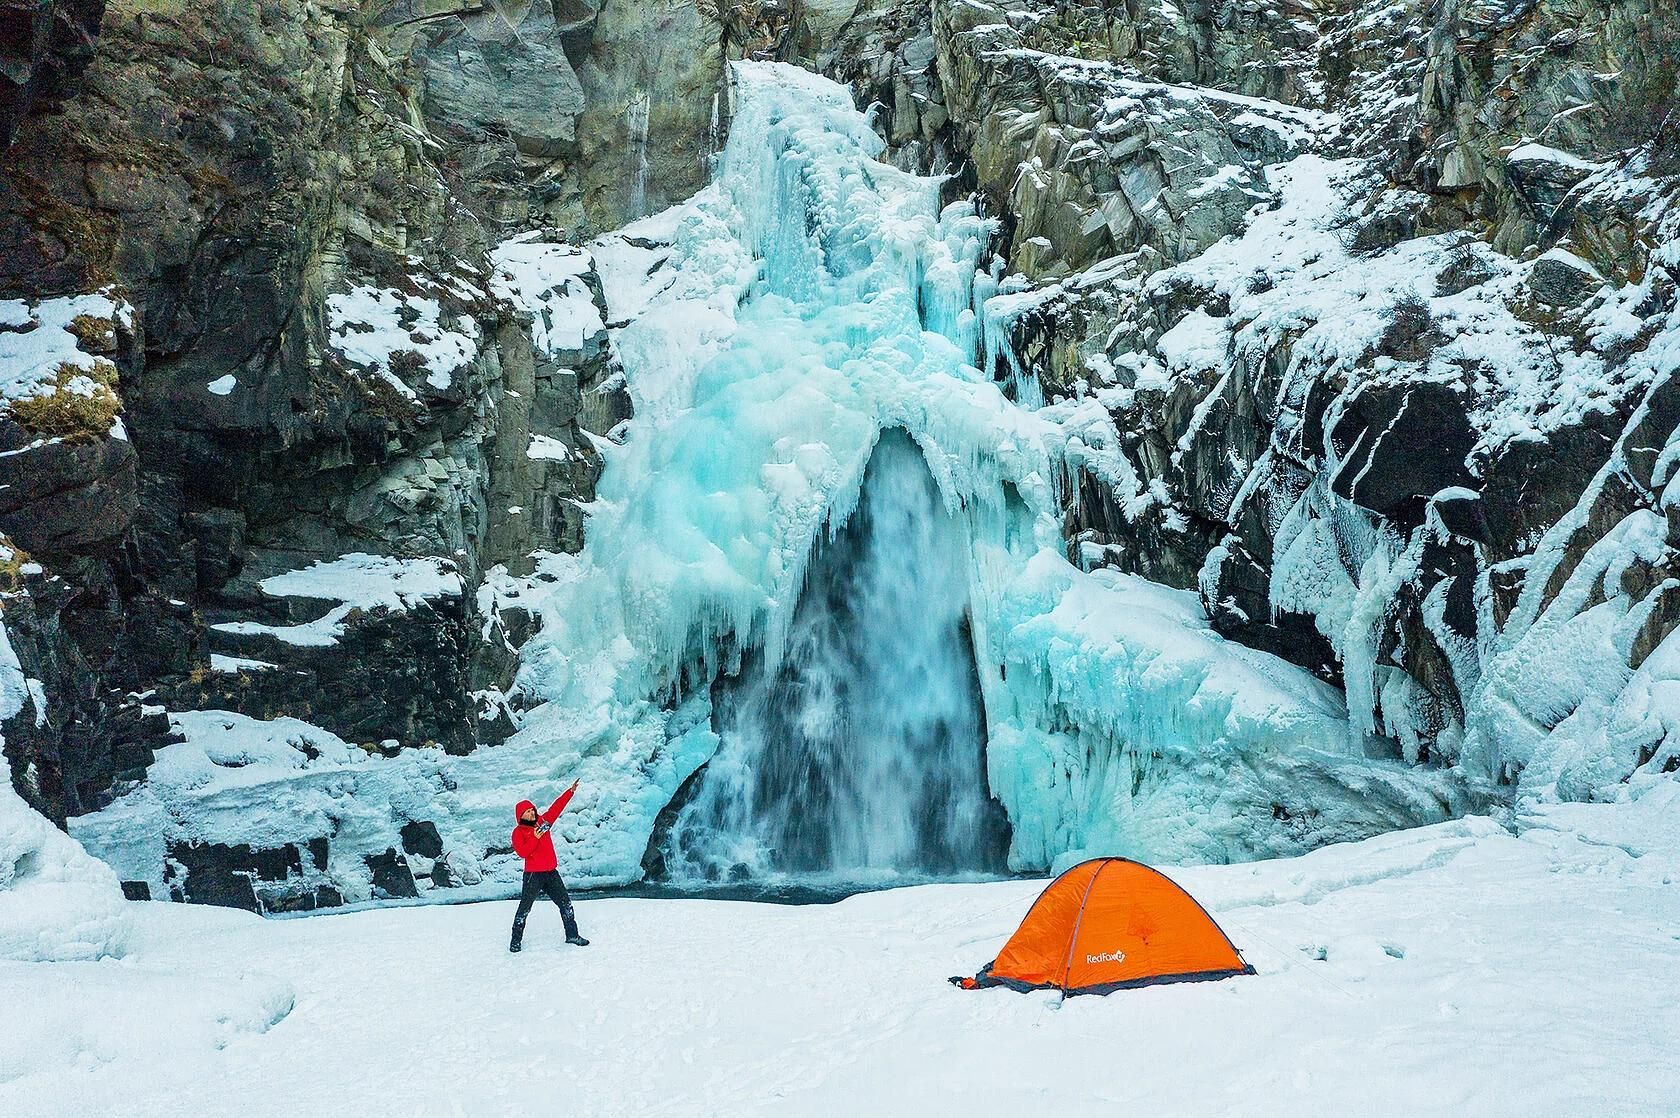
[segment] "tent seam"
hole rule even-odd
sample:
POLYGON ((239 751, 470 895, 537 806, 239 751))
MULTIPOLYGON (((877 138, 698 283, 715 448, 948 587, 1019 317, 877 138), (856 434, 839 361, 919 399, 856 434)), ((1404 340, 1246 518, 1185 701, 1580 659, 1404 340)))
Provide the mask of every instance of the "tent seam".
POLYGON ((1067 981, 1071 971, 1071 963, 1077 948, 1078 936, 1089 897, 1098 878, 1114 859, 1105 858, 1101 860, 1088 883, 1080 904, 1070 938, 1060 987, 1064 1000, 1067 995, 1067 981))

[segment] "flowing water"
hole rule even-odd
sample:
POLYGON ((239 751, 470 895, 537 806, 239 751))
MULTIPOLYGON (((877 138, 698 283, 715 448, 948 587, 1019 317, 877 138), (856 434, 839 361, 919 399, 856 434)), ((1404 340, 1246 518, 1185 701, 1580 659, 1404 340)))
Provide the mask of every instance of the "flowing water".
POLYGON ((723 743, 669 834, 666 864, 675 880, 759 879, 789 876, 878 884, 904 875, 941 876, 1000 871, 1007 847, 1007 822, 986 789, 983 715, 967 619, 968 597, 962 527, 946 510, 918 447, 897 429, 884 433, 870 462, 856 512, 815 555, 781 662, 771 669, 762 659, 716 689, 717 723, 723 743))

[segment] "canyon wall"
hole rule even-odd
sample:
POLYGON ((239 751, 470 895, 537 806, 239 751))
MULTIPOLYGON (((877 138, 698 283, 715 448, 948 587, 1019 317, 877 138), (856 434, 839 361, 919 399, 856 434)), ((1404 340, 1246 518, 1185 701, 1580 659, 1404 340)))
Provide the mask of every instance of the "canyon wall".
MULTIPOLYGON (((1484 795, 1612 796, 1631 777, 1680 765, 1665 711, 1680 615, 1671 443, 1680 414, 1678 15, 1656 0, 1299 0, 1293 3, 498 0, 0 1, 0 576, 5 625, 33 696, 3 727, 16 791, 56 823, 98 812, 141 782, 187 711, 290 720, 371 755, 483 751, 516 731, 531 700, 514 681, 535 617, 485 582, 491 572, 531 573, 534 553, 577 552, 607 447, 633 412, 614 348, 615 314, 586 240, 687 198, 705 185, 730 122, 727 59, 792 60, 849 83, 901 168, 947 175, 945 198, 972 200, 995 225, 985 266, 1000 286, 981 310, 987 369, 1024 406, 1088 403, 1100 414, 1057 478, 1066 557, 1198 593, 1217 633, 1300 666, 1346 693, 1349 717, 1401 763, 1451 770, 1484 795)), ((257 905, 249 880, 308 883, 266 890, 262 905, 332 903, 305 829, 171 849, 176 896, 257 905)), ((440 855, 418 810, 362 853, 399 896, 411 862, 440 855)))

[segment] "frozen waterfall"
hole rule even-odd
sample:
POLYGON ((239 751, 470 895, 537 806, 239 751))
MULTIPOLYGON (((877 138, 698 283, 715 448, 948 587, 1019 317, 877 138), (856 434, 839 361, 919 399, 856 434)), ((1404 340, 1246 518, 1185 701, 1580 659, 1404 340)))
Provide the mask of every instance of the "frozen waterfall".
POLYGON ((843 86, 784 64, 735 64, 729 130, 714 184, 688 203, 593 243, 634 415, 620 443, 598 441, 605 463, 582 554, 543 556, 534 580, 509 589, 543 624, 521 651, 520 690, 538 702, 509 743, 454 765, 463 809, 500 821, 510 774, 535 771, 584 781, 564 855, 582 881, 635 881, 651 848, 672 877, 851 877, 995 870, 1006 835, 1008 868, 1036 870, 1088 853, 1215 861, 1270 855, 1440 817, 1454 809, 1440 781, 1368 755, 1336 691, 1301 670, 1213 634, 1193 594, 1069 564, 1062 532, 1062 479, 1078 468, 1126 482, 1113 416, 1093 397, 1045 402, 1013 365, 992 376, 1012 298, 985 255, 994 227, 966 200, 941 206, 941 183, 879 162, 883 144, 843 86))
MULTIPOLYGON (((492 851, 506 840, 510 797, 581 779, 581 793, 558 827, 561 867, 578 886, 634 883, 661 850, 671 877, 828 878, 818 886, 997 870, 1005 841, 1009 870, 1041 870, 1092 854, 1182 862, 1268 857, 1445 817, 1466 804, 1443 772, 1401 764, 1350 724, 1342 694, 1305 671, 1214 634, 1195 594, 1068 562, 1061 480, 1081 469, 1135 490, 1112 414, 1096 396, 1044 401, 1002 345, 1020 290, 985 255, 994 228, 967 200, 941 205, 941 183, 879 162, 883 144, 842 86, 784 64, 737 63, 716 181, 691 201, 591 243, 634 418, 597 448, 605 462, 580 554, 540 554, 531 577, 492 572, 479 607, 534 611, 541 625, 519 651, 520 731, 500 745, 457 758, 422 749, 376 760, 340 741, 334 750, 294 750, 279 722, 262 730, 272 763, 244 765, 233 783, 206 785, 221 738, 191 739, 154 767, 144 790, 77 822, 77 836, 138 881, 163 863, 166 820, 192 818, 198 838, 235 842, 280 823, 376 850, 392 818, 432 818, 453 847, 492 851)), ((366 871, 354 854, 342 880, 366 871)), ((531 313, 555 313, 546 294, 531 313)))
POLYGON ((900 429, 884 433, 866 472, 859 507, 815 558, 779 666, 753 660, 739 681, 719 686, 717 718, 722 744, 670 833, 665 863, 673 880, 811 873, 858 882, 904 872, 941 875, 1002 869, 1007 846, 1007 819, 985 788, 984 718, 967 617, 968 593, 963 526, 945 508, 918 448, 900 429))

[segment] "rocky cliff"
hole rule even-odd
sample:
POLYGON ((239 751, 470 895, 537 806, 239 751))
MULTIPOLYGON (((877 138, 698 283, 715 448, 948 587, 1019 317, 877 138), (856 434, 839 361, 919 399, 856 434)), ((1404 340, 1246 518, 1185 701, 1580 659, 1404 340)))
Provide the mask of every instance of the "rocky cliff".
POLYGON ((1656 4, 1445 3, 933 5, 932 29, 945 104, 981 189, 1007 221, 1003 253, 1020 293, 1001 310, 1000 374, 1029 375, 1049 398, 1092 395, 1113 414, 1122 446, 1079 470, 1067 489, 1069 554, 1198 590, 1218 629, 1345 685, 1353 718, 1394 739, 1406 759, 1462 764, 1502 784, 1536 761, 1535 783, 1606 792, 1638 766, 1674 767, 1672 748, 1644 702, 1643 665, 1672 629, 1673 543, 1664 502, 1677 392, 1675 88, 1680 21, 1656 4), (1589 743, 1606 732, 1617 741, 1613 761, 1589 743))
POLYGON ((1675 767, 1664 729, 1644 711, 1644 664, 1673 628, 1673 544, 1663 497, 1676 415, 1676 99, 1679 23, 1667 7, 1645 3, 1438 3, 1163 4, 907 3, 873 14, 848 58, 828 61, 872 92, 901 161, 951 161, 1002 218, 1007 299, 995 301, 995 372, 1053 400, 1094 397, 1111 412, 1122 444, 1077 467, 1066 488, 1069 556, 1197 590, 1220 632, 1294 661, 1347 688, 1352 711, 1415 761, 1460 762, 1503 784, 1544 753, 1540 783, 1561 779, 1577 794, 1605 791, 1638 766, 1675 767), (1589 743, 1608 732, 1618 742, 1613 764, 1589 743), (1563 695, 1540 682, 1548 671, 1570 678, 1563 695))
MULTIPOLYGON (((1671 440, 1680 415, 1678 16, 1654 0, 1301 0, 1291 4, 872 0, 347 0, 0 2, 0 498, 6 624, 34 698, 4 729, 17 790, 57 822, 99 810, 137 782, 193 710, 311 723, 320 749, 478 751, 508 735, 521 717, 513 671, 533 621, 485 575, 580 547, 606 440, 631 413, 609 338, 615 315, 585 241, 698 191, 728 126, 727 58, 791 59, 851 83, 902 167, 949 174, 947 198, 971 196, 997 226, 985 266, 1000 287, 983 314, 990 370, 1024 406, 1091 400, 1106 418, 1060 478, 1067 556, 1198 592, 1219 633, 1297 663, 1346 691, 1351 715, 1409 764, 1459 767, 1470 781, 1606 796, 1635 770, 1673 770, 1680 756, 1649 696, 1669 684, 1665 641, 1680 622, 1671 440)), ((177 896, 274 907, 331 902, 325 835, 296 832, 170 849, 177 896)), ((387 895, 443 852, 418 809, 362 852, 387 895)))
POLYGON ((0 208, 0 361, 5 362, 0 528, 7 534, 8 624, 26 672, 40 682, 41 708, 7 728, 19 790, 57 820, 104 806, 116 781, 140 779, 169 726, 159 711, 205 707, 306 717, 366 743, 429 743, 464 752, 507 731, 512 655, 498 618, 481 616, 474 590, 484 569, 542 548, 575 549, 598 463, 581 424, 606 434, 625 412, 613 389, 594 273, 543 245, 668 204, 704 183, 722 46, 696 10, 626 4, 220 3, 135 2, 8 5, 0 208), (386 557, 427 567, 429 593, 339 600, 276 591, 275 577, 343 556, 386 557), (533 331, 530 307, 551 296, 557 310, 595 323, 590 331, 533 331), (529 230, 524 247, 492 258, 490 248, 529 230), (298 627, 326 618, 332 640, 312 639, 298 627))

